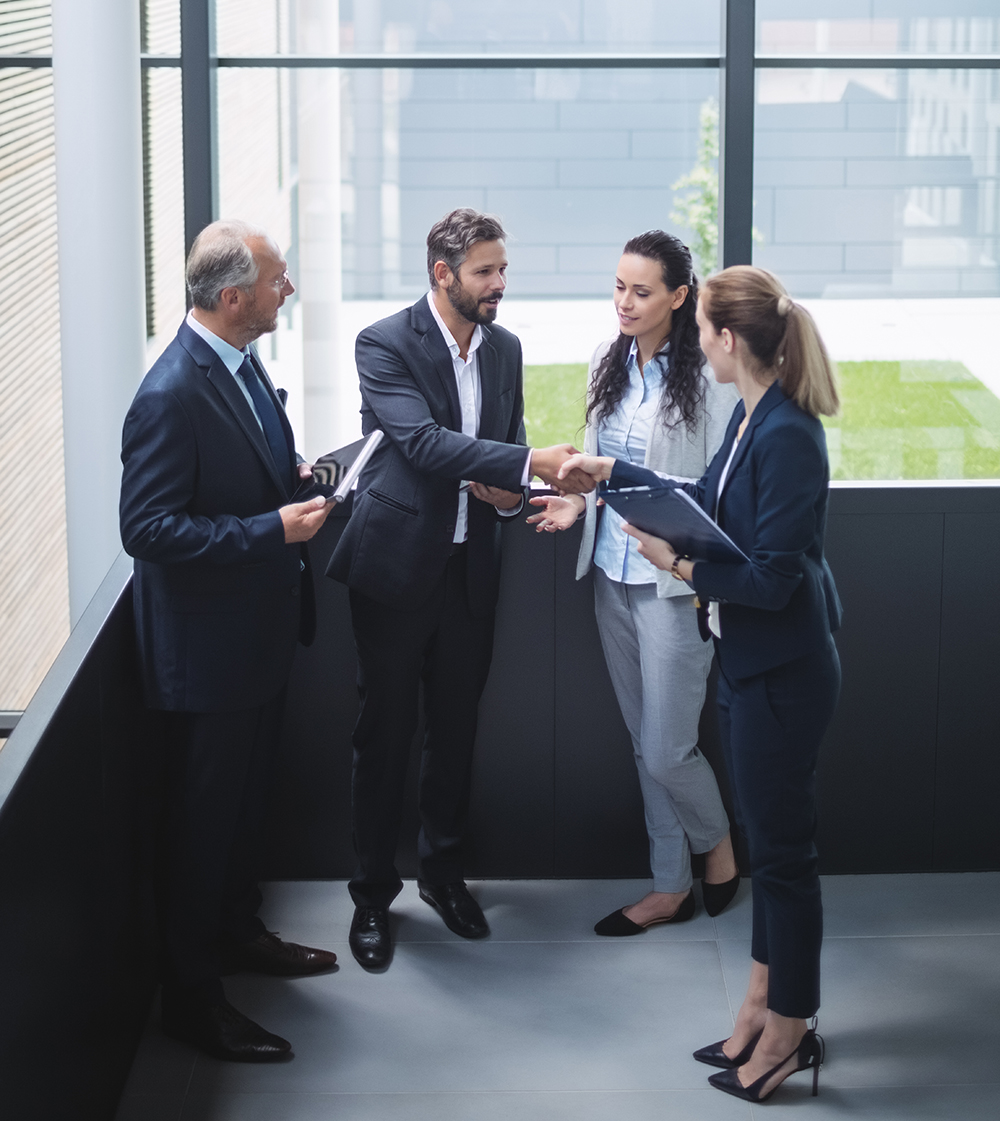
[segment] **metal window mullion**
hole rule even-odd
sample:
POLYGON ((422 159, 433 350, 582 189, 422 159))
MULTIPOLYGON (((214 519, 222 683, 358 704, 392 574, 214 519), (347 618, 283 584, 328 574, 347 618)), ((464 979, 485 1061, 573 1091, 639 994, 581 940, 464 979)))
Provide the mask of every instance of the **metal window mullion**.
POLYGON ((216 98, 216 60, 214 56, 214 0, 181 0, 181 66, 185 249, 186 255, 199 231, 216 218, 218 211, 218 184, 216 98))
POLYGON ((720 68, 719 241, 721 267, 752 263, 754 110, 755 98, 755 0, 722 0, 722 34, 723 56, 720 68))

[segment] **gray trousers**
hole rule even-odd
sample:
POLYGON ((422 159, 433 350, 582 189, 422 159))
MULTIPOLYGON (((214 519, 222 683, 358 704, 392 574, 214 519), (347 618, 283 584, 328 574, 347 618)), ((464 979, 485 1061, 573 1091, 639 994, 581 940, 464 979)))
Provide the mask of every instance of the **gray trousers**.
POLYGON ((692 595, 658 599, 655 584, 630 585, 614 581, 596 566, 594 572, 596 619, 611 680, 624 719, 632 739, 649 838, 654 892, 685 892, 691 887, 690 854, 711 851, 730 830, 713 769, 697 747, 699 721, 714 648, 699 637, 692 595))

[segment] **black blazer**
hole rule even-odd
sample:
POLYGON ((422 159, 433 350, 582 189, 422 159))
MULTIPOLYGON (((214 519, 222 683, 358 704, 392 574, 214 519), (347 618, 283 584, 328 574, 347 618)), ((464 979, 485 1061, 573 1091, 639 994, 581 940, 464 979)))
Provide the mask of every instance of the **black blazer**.
MULTIPOLYGON (((139 657, 147 705, 154 708, 195 712, 228 711, 257 706, 274 697, 286 683, 297 640, 311 641, 315 618, 305 549, 286 544, 278 508, 288 502, 295 479, 280 476, 256 419, 234 379, 212 348, 185 323, 141 383, 124 422, 120 522, 123 546, 135 559, 133 588, 139 657)), ((291 431, 272 384, 257 366, 291 442, 291 431)))
MULTIPOLYGON (((461 433, 461 411, 452 359, 425 297, 412 306, 367 328, 357 337, 356 354, 362 397, 362 424, 365 435, 379 427, 387 435, 361 475, 350 518, 328 566, 327 575, 380 602, 402 609, 418 607, 428 598, 445 569, 453 542, 460 481, 466 479, 519 492, 527 453, 523 423, 522 362, 519 339, 499 326, 485 327, 477 358, 481 385, 481 415, 478 439, 461 433)), ((470 609, 479 617, 493 610, 498 596, 500 563, 500 519, 492 507, 470 496, 468 506, 468 592, 470 609)))
MULTIPOLYGON (((747 555, 750 563, 732 564, 699 561, 694 568, 692 584, 701 599, 719 599, 721 639, 717 646, 720 664, 730 678, 750 677, 819 648, 841 624, 841 607, 833 578, 823 553, 829 488, 829 471, 824 431, 820 420, 803 411, 773 383, 756 406, 731 463, 716 512, 718 484, 746 409, 741 401, 737 404, 720 448, 700 481, 684 487, 747 555)), ((620 470, 616 464, 611 485, 634 485, 635 469, 620 470)))

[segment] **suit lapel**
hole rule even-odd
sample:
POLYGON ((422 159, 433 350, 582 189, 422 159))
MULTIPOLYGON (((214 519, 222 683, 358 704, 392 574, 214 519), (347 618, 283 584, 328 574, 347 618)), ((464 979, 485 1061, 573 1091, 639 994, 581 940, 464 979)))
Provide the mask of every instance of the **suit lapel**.
MULTIPOLYGON (((706 513, 715 518, 720 477, 728 459, 739 426, 746 412, 741 401, 734 410, 719 450, 712 462, 706 477, 705 487, 702 495, 703 507, 706 513)), ((731 474, 731 468, 727 475, 727 481, 731 474)))
MULTIPOLYGON (((280 476, 261 428, 242 392, 236 384, 235 378, 212 348, 184 323, 179 333, 181 343, 199 366, 207 370, 206 377, 213 389, 222 399, 232 414, 238 426, 253 447, 272 480, 283 496, 288 496, 288 485, 280 476)), ((264 380, 272 393, 269 380, 264 380)), ((283 409, 278 413, 283 416, 283 409)))
POLYGON ((450 414, 448 427, 461 432, 461 408, 451 353, 428 305, 429 296, 425 296, 412 307, 411 322, 415 330, 422 336, 421 343, 426 361, 431 368, 435 377, 447 400, 450 414))
MULTIPOLYGON (((774 382, 756 405, 745 430, 737 446, 728 470, 722 492, 719 497, 720 504, 731 479, 747 454, 757 429, 768 413, 784 399, 779 384, 774 382)), ((734 414, 737 429, 745 413, 745 409, 734 414)), ((735 434, 735 429, 731 423, 732 434, 727 430, 727 439, 730 447, 735 434)))
POLYGON ((489 332, 483 327, 483 339, 477 351, 480 386, 481 411, 479 429, 479 436, 490 439, 497 439, 499 390, 497 354, 489 341, 489 332))

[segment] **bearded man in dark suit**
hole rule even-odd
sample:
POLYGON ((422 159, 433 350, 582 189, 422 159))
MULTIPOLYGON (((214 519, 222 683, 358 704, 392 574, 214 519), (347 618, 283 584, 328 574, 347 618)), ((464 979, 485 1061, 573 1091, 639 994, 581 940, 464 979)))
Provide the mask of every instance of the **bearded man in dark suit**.
POLYGON ((290 497, 311 468, 298 461, 282 397, 274 388, 249 344, 277 326, 278 310, 294 290, 279 248, 263 231, 240 222, 215 222, 198 235, 187 262, 187 281, 194 306, 174 339, 143 380, 124 422, 120 519, 124 547, 135 559, 133 588, 138 652, 146 704, 163 712, 166 725, 166 805, 161 908, 164 967, 162 1003, 164 1031, 219 1058, 255 1062, 285 1058, 291 1047, 226 1002, 220 975, 242 969, 284 976, 331 969, 336 955, 281 941, 257 918, 256 854, 265 806, 269 764, 277 743, 287 680, 297 642, 311 642, 316 619, 305 543, 318 531, 330 509, 323 498, 294 503, 290 497))
MULTIPOLYGON (((387 909, 403 885, 394 864, 410 744, 417 726, 419 688, 423 684, 425 728, 418 797, 420 818, 418 887, 421 895, 461 937, 480 938, 490 933, 484 914, 463 880, 463 856, 478 705, 489 673, 500 572, 500 523, 520 512, 532 473, 550 482, 572 449, 569 445, 537 450, 527 448, 523 423, 522 360, 519 339, 493 322, 507 283, 506 235, 499 219, 464 207, 445 216, 428 234, 427 262, 432 291, 412 306, 363 330, 356 344, 364 433, 380 428, 387 434, 361 475, 350 519, 332 557, 326 574, 348 585, 358 659, 361 708, 354 735, 353 826, 358 865, 349 887, 356 906, 350 937, 351 952, 365 969, 384 970, 392 959, 387 909)), ((561 489, 594 489, 592 479, 579 472, 559 483, 561 489)))

